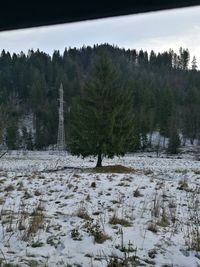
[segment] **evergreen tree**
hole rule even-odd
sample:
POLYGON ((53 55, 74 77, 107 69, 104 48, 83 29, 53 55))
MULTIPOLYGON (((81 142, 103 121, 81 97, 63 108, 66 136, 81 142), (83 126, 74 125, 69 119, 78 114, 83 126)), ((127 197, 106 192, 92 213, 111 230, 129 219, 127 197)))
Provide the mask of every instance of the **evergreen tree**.
POLYGON ((22 143, 21 141, 23 149, 27 149, 27 144, 28 134, 27 129, 28 128, 24 127, 22 129, 22 143))
POLYGON ((165 146, 165 138, 169 136, 170 124, 171 117, 173 116, 173 102, 172 100, 173 98, 171 90, 168 88, 167 88, 163 90, 165 91, 159 92, 161 93, 160 98, 160 100, 157 106, 158 106, 158 110, 157 114, 158 118, 158 123, 159 131, 162 136, 164 136, 163 145, 164 148, 165 146))
POLYGON ((187 70, 188 68, 188 67, 190 56, 188 49, 184 49, 181 47, 180 46, 179 53, 180 53, 179 62, 180 68, 183 70, 187 70))
POLYGON ((176 154, 178 153, 178 149, 181 143, 179 135, 177 130, 175 126, 173 126, 170 133, 169 141, 168 145, 167 152, 171 154, 176 154))
POLYGON ((190 143, 193 145, 195 138, 197 138, 199 130, 200 112, 199 103, 200 105, 200 93, 196 87, 193 87, 189 88, 187 93, 186 96, 187 101, 183 111, 183 118, 182 125, 183 123, 182 131, 184 136, 190 139, 190 143))
POLYGON ((16 149, 17 147, 17 129, 16 125, 15 125, 8 127, 6 130, 6 144, 9 150, 16 149))
POLYGON ((27 142, 27 149, 29 150, 33 150, 34 149, 33 140, 33 136, 31 130, 29 133, 28 131, 27 142))
POLYGON ((4 105, 0 105, 0 144, 4 144, 4 133, 9 124, 8 113, 4 105))
POLYGON ((72 109, 72 116, 71 139, 69 145, 72 154, 85 157, 91 155, 98 156, 97 164, 98 168, 102 166, 102 157, 106 156, 111 158, 115 155, 124 155, 127 151, 132 138, 133 138, 133 130, 132 99, 130 91, 120 83, 120 75, 118 71, 107 56, 103 55, 95 65, 93 75, 85 85, 81 92, 81 96, 76 99, 72 109))
POLYGON ((191 67, 193 71, 196 71, 197 69, 197 61, 195 56, 194 56, 191 63, 191 67))

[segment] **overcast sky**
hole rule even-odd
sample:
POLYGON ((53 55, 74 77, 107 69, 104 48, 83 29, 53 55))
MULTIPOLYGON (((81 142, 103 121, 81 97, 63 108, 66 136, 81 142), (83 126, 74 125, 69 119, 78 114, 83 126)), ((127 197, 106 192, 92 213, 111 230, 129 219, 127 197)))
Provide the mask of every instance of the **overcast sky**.
POLYGON ((164 51, 168 51, 171 47, 174 51, 178 52, 180 46, 189 49, 191 56, 195 55, 199 64, 200 62, 200 6, 195 6, 197 7, 177 9, 166 11, 153 12, 141 14, 102 19, 88 21, 75 23, 71 23, 45 27, 33 28, 22 30, 9 31, 0 33, 0 50, 4 49, 11 52, 17 52, 24 51, 25 53, 30 49, 36 50, 37 48, 50 54, 55 50, 64 51, 65 47, 80 47, 84 45, 91 45, 105 43, 113 44, 121 47, 133 49, 143 49, 149 51, 153 49, 155 52, 164 51))

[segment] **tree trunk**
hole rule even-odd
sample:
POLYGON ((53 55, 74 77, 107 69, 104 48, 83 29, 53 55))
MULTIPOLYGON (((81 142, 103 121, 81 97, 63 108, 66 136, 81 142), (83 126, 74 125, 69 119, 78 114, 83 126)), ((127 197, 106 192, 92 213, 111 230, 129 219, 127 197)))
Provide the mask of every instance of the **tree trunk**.
POLYGON ((163 142, 163 148, 165 148, 165 137, 164 135, 163 142))
POLYGON ((102 156, 100 152, 98 155, 98 157, 96 167, 102 167, 102 156))
POLYGON ((183 137, 182 140, 182 144, 185 148, 186 142, 186 137, 183 137))
POLYGON ((157 157, 159 157, 160 147, 161 137, 160 133, 158 137, 158 142, 156 146, 156 149, 157 157))
POLYGON ((148 144, 149 142, 149 147, 152 147, 152 138, 153 132, 151 130, 150 134, 148 144))

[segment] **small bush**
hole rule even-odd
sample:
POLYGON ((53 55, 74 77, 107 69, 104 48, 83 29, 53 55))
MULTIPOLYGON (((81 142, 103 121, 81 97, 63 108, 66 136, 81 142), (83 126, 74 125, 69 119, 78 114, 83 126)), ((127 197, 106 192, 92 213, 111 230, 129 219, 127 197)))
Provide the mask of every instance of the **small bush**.
POLYGON ((78 208, 78 210, 76 212, 76 216, 82 219, 87 220, 91 220, 91 217, 90 216, 84 207, 82 207, 78 208))
POLYGON ((155 233, 159 232, 158 231, 158 228, 156 224, 155 223, 151 223, 149 224, 147 229, 152 232, 155 233))
POLYGON ((159 226, 164 227, 166 227, 170 225, 170 223, 166 215, 162 216, 161 220, 158 222, 159 226))
POLYGON ((2 184, 7 180, 3 178, 3 179, 0 180, 0 184, 2 184))
POLYGON ((199 175, 200 173, 200 169, 194 169, 192 170, 195 174, 199 175))
POLYGON ((152 249, 148 251, 148 256, 153 259, 156 257, 157 251, 156 249, 152 249))
POLYGON ((108 240, 110 240, 110 237, 106 234, 101 231, 95 231, 97 232, 93 232, 95 233, 93 234, 95 242, 101 244, 108 240))
POLYGON ((38 190, 37 189, 34 193, 35 196, 40 196, 42 193, 38 190))
POLYGON ((91 221, 88 221, 84 226, 84 227, 88 233, 92 235, 94 237, 94 241, 97 243, 101 244, 105 242, 106 241, 111 239, 101 228, 98 222, 96 224, 92 224, 91 221))
POLYGON ((185 178, 184 180, 180 180, 179 182, 179 186, 176 188, 179 190, 183 190, 187 192, 191 192, 194 191, 190 188, 189 187, 187 182, 185 178))
POLYGON ((95 242, 101 244, 108 240, 112 239, 106 234, 102 231, 98 223, 97 223, 92 230, 91 233, 93 235, 94 239, 95 242))
POLYGON ((146 176, 154 174, 153 173, 153 171, 149 169, 147 170, 145 170, 144 173, 146 176))
POLYGON ((117 224, 121 225, 125 227, 130 227, 132 224, 127 220, 126 219, 117 217, 116 214, 114 214, 109 221, 109 223, 113 225, 117 225, 117 224))
POLYGON ((2 197, 0 197, 0 205, 1 205, 5 203, 5 199, 2 197))
POLYGON ((5 189, 5 191, 9 192, 14 190, 14 186, 12 185, 8 185, 5 189))
POLYGON ((72 229, 71 233, 71 237, 72 239, 77 241, 81 241, 82 239, 78 230, 79 229, 72 229))
POLYGON ((34 242, 30 245, 34 248, 39 247, 42 247, 44 244, 42 242, 37 241, 35 242, 34 242))
POLYGON ((58 236, 55 236, 53 235, 48 237, 46 242, 48 243, 46 244, 50 244, 49 245, 54 247, 57 248, 60 243, 60 240, 58 236))
POLYGON ((96 188, 96 183, 94 182, 92 182, 91 185, 92 188, 96 188))
POLYGON ((114 259, 110 259, 107 265, 107 267, 124 267, 124 263, 123 260, 115 258, 114 259))
POLYGON ((139 197, 143 196, 140 192, 138 188, 133 192, 133 196, 135 197, 139 197))

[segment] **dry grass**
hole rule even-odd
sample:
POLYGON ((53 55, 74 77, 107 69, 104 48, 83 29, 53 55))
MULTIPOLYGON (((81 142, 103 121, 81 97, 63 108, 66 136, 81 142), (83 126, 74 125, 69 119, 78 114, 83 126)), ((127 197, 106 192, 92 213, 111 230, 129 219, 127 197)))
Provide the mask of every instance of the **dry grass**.
POLYGON ((4 178, 0 180, 0 184, 2 184, 7 180, 4 178))
POLYGON ((42 209, 41 208, 40 203, 36 208, 31 215, 31 220, 30 218, 29 224, 26 230, 25 229, 24 237, 23 239, 25 240, 37 233, 40 228, 41 230, 44 226, 44 223, 45 217, 42 209))
POLYGON ((195 174, 199 175, 200 173, 200 169, 194 169, 192 170, 195 174))
POLYGON ((134 169, 132 168, 120 165, 108 165, 110 166, 96 167, 93 169, 93 172, 100 173, 133 173, 134 171, 134 169))
POLYGON ((10 192, 14 190, 15 189, 13 185, 9 184, 11 185, 8 185, 5 189, 5 191, 10 192))
POLYGON ((147 228, 148 230, 154 233, 157 233, 158 232, 158 228, 156 224, 154 223, 149 223, 148 227, 147 228))
POLYGON ((129 222, 129 221, 124 218, 120 218, 116 216, 118 215, 114 214, 109 221, 109 223, 113 225, 117 225, 117 224, 121 225, 125 227, 129 227, 133 225, 129 222))
POLYGON ((180 180, 178 184, 180 185, 177 187, 177 189, 182 190, 187 190, 188 188, 189 187, 186 179, 182 179, 184 180, 180 180))
MULTIPOLYGON (((156 239, 162 236, 167 245, 174 241, 174 235, 184 233, 185 250, 200 251, 199 191, 195 191, 193 180, 189 180, 187 175, 178 175, 178 180, 168 182, 160 178, 157 174, 152 178, 144 177, 143 171, 137 173, 148 183, 150 179, 153 183, 148 186, 143 186, 137 176, 132 174, 134 170, 120 165, 115 165, 92 169, 94 172, 84 176, 71 173, 65 185, 65 174, 62 179, 56 173, 55 177, 61 186, 66 186, 68 193, 59 189, 55 189, 50 182, 51 179, 45 180, 48 185, 47 188, 43 182, 38 180, 27 183, 24 178, 13 182, 7 179, 5 184, 0 182, 1 188, 0 206, 2 210, 0 216, 4 237, 2 237, 4 244, 7 244, 10 236, 16 235, 20 242, 25 241, 29 247, 35 248, 48 245, 53 245, 56 249, 59 244, 59 238, 68 238, 70 234, 73 241, 85 240, 89 236, 97 247, 104 248, 101 244, 105 242, 105 247, 109 247, 120 250, 120 255, 133 256, 133 252, 128 245, 133 242, 134 247, 138 244, 138 240, 133 240, 131 235, 129 244, 127 241, 127 227, 133 227, 128 229, 135 232, 142 229, 144 237, 141 249, 145 248, 145 239, 154 236, 152 240, 156 239), (46 205, 53 208, 46 213, 35 201, 41 198, 41 193, 45 194, 46 205), (14 203, 15 199, 11 198, 17 193, 23 202, 20 206, 14 205, 10 207, 8 203, 14 203), (121 237, 121 243, 119 234, 121 229, 124 229, 125 235, 121 237), (117 187, 117 185, 126 186, 130 186, 130 188, 125 188, 117 187), (74 200, 76 201, 71 206, 67 205, 74 200), (9 199, 5 203, 5 195, 9 199), (177 191, 177 185, 182 191, 177 191), (170 234, 171 240, 166 239, 170 234), (18 193, 16 190, 22 190, 18 193), (11 184, 11 188, 7 187, 11 184), (6 187, 8 191, 4 191, 6 187), (188 204, 186 200, 188 197, 188 204)), ((129 266, 123 257, 120 259, 112 257, 107 266, 129 266)), ((148 256, 147 260, 156 258, 156 252, 153 248, 152 250, 146 250, 144 257, 148 256)), ((151 170, 146 170, 145 175, 152 175, 151 170)), ((43 180, 43 176, 38 176, 39 180, 43 180)), ((195 182, 199 182, 197 175, 195 182)), ((165 245, 163 245, 163 252, 165 249, 165 245)), ((141 265, 131 265, 134 266, 143 266, 141 265)), ((163 172, 161 178, 165 175, 163 172)))
POLYGON ((82 219, 87 220, 91 220, 91 218, 87 211, 84 207, 79 207, 76 212, 76 214, 75 212, 76 216, 82 219))
POLYGON ((182 179, 184 180, 180 180, 177 188, 179 190, 183 190, 187 192, 192 192, 193 191, 192 188, 190 188, 186 179, 182 179))
POLYGON ((148 169, 144 171, 144 175, 149 176, 147 175, 152 175, 154 172, 152 170, 148 169))
POLYGON ((200 249, 200 211, 199 207, 200 199, 199 192, 199 188, 197 188, 193 193, 192 191, 192 196, 189 198, 188 196, 187 199, 188 212, 187 215, 187 229, 184 236, 186 246, 187 246, 189 250, 198 251, 199 253, 200 249))
POLYGON ((0 205, 3 205, 5 203, 5 199, 2 197, 0 197, 0 205))
POLYGON ((87 232, 93 236, 94 238, 94 242, 100 244, 101 244, 108 240, 111 240, 111 237, 107 235, 100 225, 99 222, 96 222, 95 224, 90 221, 87 221, 83 228, 85 228, 86 232, 87 232))
POLYGON ((97 231, 93 233, 94 239, 96 243, 101 244, 108 240, 112 239, 106 234, 102 231, 97 231))

